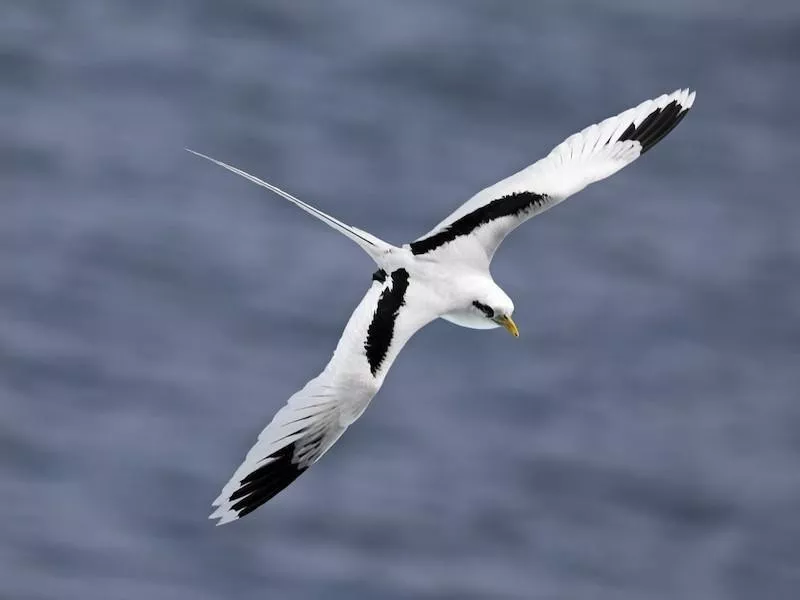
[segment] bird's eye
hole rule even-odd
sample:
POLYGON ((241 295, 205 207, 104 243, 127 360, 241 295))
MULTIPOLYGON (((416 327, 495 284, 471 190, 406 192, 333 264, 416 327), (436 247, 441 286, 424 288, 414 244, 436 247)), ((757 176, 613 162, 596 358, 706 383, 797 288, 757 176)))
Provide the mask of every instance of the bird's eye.
POLYGON ((490 307, 478 301, 473 301, 473 305, 484 313, 486 317, 490 319, 494 317, 494 310, 490 307))

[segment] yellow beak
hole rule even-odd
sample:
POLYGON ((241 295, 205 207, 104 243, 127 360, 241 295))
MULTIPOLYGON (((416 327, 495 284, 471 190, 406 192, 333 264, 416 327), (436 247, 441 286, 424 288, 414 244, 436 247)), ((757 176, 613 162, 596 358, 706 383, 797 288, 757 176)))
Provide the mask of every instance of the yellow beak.
POLYGON ((519 331, 516 325, 512 319, 508 316, 504 315, 495 319, 495 321, 502 326, 515 337, 519 337, 519 331))

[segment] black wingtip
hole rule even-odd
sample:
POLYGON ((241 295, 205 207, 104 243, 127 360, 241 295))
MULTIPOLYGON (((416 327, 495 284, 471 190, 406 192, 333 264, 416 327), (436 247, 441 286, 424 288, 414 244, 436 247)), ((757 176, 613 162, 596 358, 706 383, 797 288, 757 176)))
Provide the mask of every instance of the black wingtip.
POLYGON ((642 147, 641 154, 645 153, 668 134, 685 116, 691 106, 685 106, 676 98, 663 107, 654 109, 651 113, 646 116, 637 127, 632 122, 619 138, 618 141, 634 140, 639 141, 642 147))
POLYGON ((240 485, 228 498, 231 503, 231 510, 236 511, 238 519, 252 512, 265 503, 291 484, 306 470, 308 466, 300 466, 293 461, 295 453, 295 444, 292 443, 266 457, 272 460, 253 471, 241 480, 240 485))

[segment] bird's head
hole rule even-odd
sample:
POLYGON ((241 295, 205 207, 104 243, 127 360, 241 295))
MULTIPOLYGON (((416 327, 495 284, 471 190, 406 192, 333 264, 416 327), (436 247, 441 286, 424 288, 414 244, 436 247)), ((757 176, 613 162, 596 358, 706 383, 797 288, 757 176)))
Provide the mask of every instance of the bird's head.
POLYGON ((472 279, 463 279, 458 287, 451 291, 454 298, 454 309, 440 316, 444 319, 460 326, 475 329, 491 329, 499 327, 503 327, 517 338, 520 333, 511 317, 514 311, 514 304, 505 292, 490 278, 481 277, 472 279))
POLYGON ((502 326, 513 335, 518 338, 519 334, 518 328, 512 319, 514 308, 513 302, 504 291, 494 284, 477 298, 472 301, 472 309, 478 318, 482 319, 488 326, 487 328, 502 326))

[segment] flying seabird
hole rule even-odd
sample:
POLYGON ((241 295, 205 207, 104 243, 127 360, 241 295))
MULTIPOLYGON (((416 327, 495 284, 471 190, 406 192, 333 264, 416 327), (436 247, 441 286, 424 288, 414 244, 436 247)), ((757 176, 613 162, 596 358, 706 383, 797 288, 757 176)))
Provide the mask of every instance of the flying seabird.
POLYGON ((248 514, 283 490, 320 458, 362 413, 380 388, 395 358, 414 333, 433 320, 440 317, 467 328, 486 329, 502 327, 515 336, 520 335, 512 318, 514 303, 492 278, 489 268, 493 255, 505 236, 526 220, 549 209, 590 184, 610 176, 649 150, 681 121, 694 102, 695 92, 683 89, 647 101, 570 136, 539 161, 476 194, 426 234, 411 243, 396 247, 365 231, 346 224, 274 186, 239 169, 198 152, 189 151, 278 194, 324 222, 358 244, 377 264, 370 287, 350 318, 330 360, 322 372, 291 397, 262 432, 212 506, 216 507, 210 517, 222 525, 248 514))

